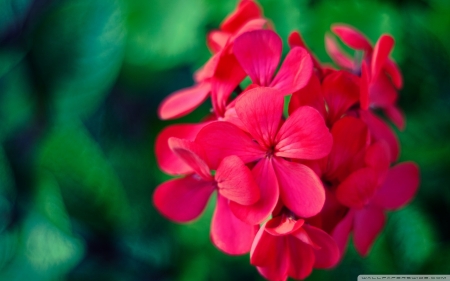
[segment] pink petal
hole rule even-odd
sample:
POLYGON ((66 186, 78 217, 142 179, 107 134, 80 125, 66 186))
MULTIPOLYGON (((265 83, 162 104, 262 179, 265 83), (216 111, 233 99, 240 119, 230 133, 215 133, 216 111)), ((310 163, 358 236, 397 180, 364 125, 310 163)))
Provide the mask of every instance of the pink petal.
POLYGON ((322 67, 320 63, 317 58, 313 55, 303 40, 301 36, 298 31, 294 31, 289 35, 288 39, 288 43, 291 49, 293 49, 295 47, 302 47, 306 49, 311 56, 311 58, 313 62, 314 67, 321 73, 322 71, 322 67))
POLYGON ((384 72, 383 72, 378 75, 377 79, 371 81, 369 90, 369 94, 370 106, 375 107, 379 107, 384 108, 393 106, 397 100, 398 94, 396 89, 387 76, 384 72))
POLYGON ((187 164, 203 179, 207 181, 212 181, 213 179, 210 172, 209 168, 203 159, 204 159, 204 154, 200 147, 195 143, 188 140, 172 137, 168 139, 169 146, 172 150, 176 154, 187 164))
POLYGON ((270 86, 275 88, 281 91, 285 95, 299 90, 305 86, 309 80, 313 71, 313 64, 310 56, 304 48, 300 47, 295 47, 288 53, 279 70, 277 74, 271 83, 270 86))
POLYGON ((378 117, 369 111, 360 111, 360 116, 363 121, 368 125, 370 133, 371 133, 374 141, 380 140, 384 140, 388 144, 390 157, 389 157, 391 162, 395 162, 398 158, 400 151, 399 141, 398 141, 397 137, 391 128, 378 117))
POLYGON ((345 254, 348 243, 350 232, 352 230, 353 226, 353 222, 355 213, 354 210, 349 210, 349 211, 345 217, 337 224, 332 233, 332 236, 336 243, 339 249, 341 257, 342 258, 345 254))
POLYGON ((280 186, 280 195, 282 200, 286 207, 300 217, 311 217, 319 213, 323 206, 325 201, 325 192, 322 183, 316 174, 311 169, 304 165, 293 162, 289 162, 281 158, 275 157, 273 159, 275 172, 280 186))
POLYGON ((230 34, 218 30, 214 30, 210 32, 209 32, 207 36, 207 44, 210 50, 214 53, 216 53, 223 49, 228 41, 230 37, 230 34))
POLYGON ((310 246, 315 249, 320 249, 320 246, 319 246, 315 243, 313 241, 306 230, 303 228, 299 228, 294 234, 293 232, 293 236, 309 246, 310 246))
POLYGON ((279 195, 279 189, 277 179, 272 164, 272 160, 263 157, 252 170, 253 176, 260 189, 260 199, 255 204, 248 206, 241 205, 234 202, 230 202, 230 207, 234 214, 240 219, 249 224, 258 224, 264 221, 273 211, 278 201, 279 195))
POLYGON ((301 106, 310 106, 318 110, 321 115, 325 118, 327 113, 326 114, 325 102, 321 90, 321 85, 319 80, 316 75, 312 75, 307 85, 303 88, 293 93, 289 103, 289 114, 291 115, 295 110, 301 106))
POLYGON ((193 87, 183 89, 175 92, 170 95, 163 100, 158 109, 158 114, 159 118, 165 120, 177 118, 181 117, 193 111, 197 107, 204 101, 205 101, 209 94, 211 89, 211 84, 205 82, 193 86, 193 87))
POLYGON ((365 36, 359 31, 353 27, 347 25, 339 24, 334 24, 331 29, 334 33, 347 45, 352 48, 358 50, 362 50, 370 53, 372 50, 371 44, 365 36))
POLYGON ((203 66, 194 73, 194 80, 198 83, 202 82, 207 79, 211 78, 214 74, 221 52, 214 54, 203 66))
POLYGON ((359 101, 360 94, 359 83, 359 78, 351 73, 343 71, 338 71, 331 74, 325 78, 322 84, 322 92, 328 106, 328 123, 332 124, 340 118, 354 105, 359 101))
POLYGON ((284 258, 283 261, 282 266, 280 265, 275 264, 267 267, 261 267, 257 266, 257 270, 264 278, 268 280, 279 281, 286 281, 288 277, 288 271, 287 273, 288 263, 287 258, 284 258))
POLYGON ((270 30, 255 30, 243 34, 237 38, 234 43, 233 52, 243 68, 255 84, 262 86, 268 86, 279 63, 282 51, 282 42, 279 36, 274 32, 270 30))
POLYGON ((254 179, 251 171, 242 161, 239 157, 233 155, 227 157, 222 160, 217 170, 215 177, 218 187, 219 194, 228 199, 242 205, 250 205, 255 203, 259 200, 260 196, 259 188, 254 179))
POLYGON ((353 208, 359 209, 363 207, 370 202, 376 191, 377 185, 377 175, 374 169, 368 168, 363 168, 356 171, 351 174, 337 187, 336 194, 337 199, 344 205, 353 208))
POLYGON ((354 61, 350 58, 350 56, 341 49, 334 38, 330 35, 327 34, 325 37, 325 44, 326 50, 328 54, 337 65, 343 68, 351 70, 355 70, 356 68, 354 61))
POLYGON ((193 170, 188 164, 171 150, 168 143, 169 138, 174 137, 181 138, 189 140, 194 140, 197 134, 207 123, 202 123, 198 124, 178 124, 169 126, 163 129, 157 137, 155 143, 155 153, 157 162, 160 169, 166 173, 173 175, 177 175, 191 173, 193 170))
POLYGON ((233 91, 246 76, 246 74, 239 64, 234 54, 223 51, 221 55, 218 62, 212 81, 212 87, 211 92, 213 108, 218 116, 223 116, 230 96, 233 91))
POLYGON ((310 225, 306 225, 303 227, 309 236, 316 245, 320 246, 320 249, 314 249, 315 258, 315 262, 314 267, 317 268, 329 268, 335 266, 339 260, 340 256, 340 252, 338 247, 336 243, 332 237, 327 233, 321 229, 310 225))
POLYGON ((249 225, 236 218, 230 210, 227 199, 219 195, 215 211, 212 219, 211 228, 211 237, 212 241, 217 248, 230 255, 241 255, 249 252, 251 248, 253 240, 259 228, 257 225, 249 225))
POLYGON ((163 183, 157 187, 153 195, 153 202, 157 210, 163 215, 169 219, 178 222, 187 222, 197 218, 205 208, 209 198, 214 190, 213 182, 209 181, 204 181, 194 174, 183 178, 173 179, 163 183))
POLYGON ((256 3, 252 1, 246 0, 242 0, 239 4, 236 10, 225 19, 222 23, 220 27, 221 30, 230 33, 234 33, 240 28, 247 22, 252 19, 260 18, 262 15, 260 7, 256 3))
POLYGON ((390 119, 399 130, 403 131, 405 128, 405 118, 403 113, 400 108, 396 107, 398 106, 392 105, 394 106, 391 106, 384 108, 384 112, 386 116, 390 119))
POLYGON ((391 78, 392 81, 396 88, 398 89, 402 88, 403 84, 403 80, 401 72, 399 68, 396 63, 392 60, 388 58, 384 66, 384 70, 388 73, 391 78))
POLYGON ((275 236, 282 236, 287 235, 298 230, 300 228, 301 228, 304 223, 303 219, 296 220, 288 217, 284 215, 281 215, 273 218, 266 223, 266 231, 272 235, 275 236))
POLYGON ((282 119, 284 99, 283 95, 277 90, 271 88, 259 87, 247 91, 238 98, 235 107, 237 115, 245 126, 248 132, 255 138, 258 143, 266 149, 271 147, 281 123, 282 119))
POLYGON ((312 271, 315 262, 315 258, 313 248, 292 236, 285 238, 288 239, 289 259, 289 264, 288 275, 295 279, 303 279, 310 275, 312 271))
POLYGON ((379 39, 374 47, 372 56, 371 65, 372 80, 378 79, 377 78, 384 66, 395 43, 393 38, 389 35, 383 34, 379 39))
POLYGON ((265 19, 261 18, 257 18, 249 21, 238 30, 230 39, 230 43, 233 43, 235 39, 245 32, 249 32, 250 31, 263 29, 267 24, 269 22, 265 19))
POLYGON ((283 237, 274 236, 265 231, 265 224, 260 228, 255 237, 251 248, 250 255, 250 263, 253 265, 260 266, 264 267, 274 265, 281 262, 282 265, 285 262, 284 259, 287 259, 286 249, 283 237))
POLYGON ((382 230, 384 226, 385 222, 385 216, 382 210, 379 208, 370 205, 365 208, 357 211, 355 215, 354 226, 354 233, 353 238, 356 249, 360 255, 365 256, 367 255, 376 238, 382 230))
POLYGON ((368 128, 365 123, 359 119, 352 117, 344 117, 335 123, 332 128, 331 133, 333 137, 333 146, 328 158, 328 168, 325 176, 329 179, 341 179, 346 177, 351 171, 351 164, 356 154, 364 150, 368 146, 370 139, 368 128))
POLYGON ((363 61, 361 69, 360 90, 360 105, 361 109, 366 110, 370 109, 369 108, 370 102, 370 94, 369 96, 370 88, 370 76, 369 69, 365 61, 364 63, 363 61))
POLYGON ((265 153, 258 144, 253 141, 249 135, 231 123, 225 122, 213 122, 204 127, 198 134, 195 141, 202 147, 206 155, 208 165, 212 170, 216 170, 221 160, 227 156, 234 155, 239 156, 244 163, 248 163, 254 161, 263 157, 265 153))
POLYGON ((378 176, 378 185, 384 182, 387 173, 390 166, 389 149, 386 142, 382 141, 377 141, 368 148, 365 155, 364 161, 366 165, 372 168, 377 172, 378 176))
POLYGON ((389 170, 386 179, 384 183, 378 191, 374 199, 375 204, 384 208, 394 210, 402 207, 408 203, 413 198, 417 191, 419 184, 419 168, 414 162, 404 162, 395 166, 389 170))
POLYGON ((276 137, 275 156, 282 157, 300 159, 319 159, 326 156, 330 152, 332 145, 332 137, 320 113, 316 110, 308 106, 304 106, 299 108, 290 115, 280 129, 276 137))

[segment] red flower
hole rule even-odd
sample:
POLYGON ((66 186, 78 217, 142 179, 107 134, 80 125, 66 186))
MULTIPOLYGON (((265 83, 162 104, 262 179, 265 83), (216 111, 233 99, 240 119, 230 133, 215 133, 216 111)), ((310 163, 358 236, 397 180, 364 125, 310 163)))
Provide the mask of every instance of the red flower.
POLYGON ((154 193, 153 200, 156 207, 165 217, 177 222, 188 222, 198 217, 204 209, 209 198, 214 191, 218 191, 218 201, 211 228, 211 236, 213 241, 218 248, 229 254, 242 254, 248 252, 257 227, 246 224, 235 217, 228 208, 228 201, 244 205, 254 204, 259 198, 259 190, 250 171, 238 157, 232 156, 223 159, 217 169, 216 175, 212 177, 210 169, 204 160, 204 153, 196 143, 175 138, 169 138, 169 147, 191 168, 192 172, 183 177, 170 180, 158 186, 154 193))
POLYGON ((283 94, 293 93, 306 85, 311 75, 313 68, 313 64, 309 55, 305 49, 300 47, 296 47, 290 50, 279 70, 276 76, 273 77, 281 58, 282 50, 282 43, 281 39, 274 31, 268 30, 254 30, 256 31, 247 32, 236 38, 234 43, 233 52, 242 67, 250 77, 253 83, 260 86, 277 88, 283 94))
POLYGON ((353 229, 355 246, 358 252, 362 255, 366 255, 369 251, 375 239, 381 231, 385 222, 384 210, 395 210, 400 208, 408 203, 412 199, 416 192, 419 184, 419 171, 417 165, 411 162, 404 162, 396 165, 389 169, 389 160, 388 151, 386 145, 381 142, 372 145, 367 151, 364 160, 367 166, 360 169, 351 174, 346 180, 339 185, 336 192, 336 196, 341 203, 351 208, 347 215, 336 227, 332 233, 342 251, 345 249, 350 231, 353 229))
POLYGON ((206 126, 198 133, 196 141, 205 151, 209 165, 213 168, 217 167, 221 160, 231 154, 240 157, 244 163, 254 163, 253 173, 261 191, 261 198, 256 204, 249 206, 242 206, 232 202, 230 206, 236 215, 249 223, 260 223, 272 212, 280 196, 283 203, 297 215, 301 217, 309 217, 318 213, 322 208, 325 198, 323 187, 317 175, 305 165, 290 161, 292 159, 318 159, 327 155, 331 149, 332 138, 320 114, 314 109, 310 107, 300 107, 283 122, 282 118, 284 97, 278 90, 270 88, 255 88, 245 92, 236 102, 235 110, 246 131, 228 122, 214 122, 206 126))
POLYGON ((307 224, 301 219, 297 219, 288 211, 284 211, 281 215, 274 217, 262 226, 255 237, 251 250, 250 257, 251 264, 255 265, 260 273, 266 278, 273 281, 279 281, 286 280, 288 276, 297 279, 304 279, 311 273, 313 268, 328 268, 334 266, 338 262, 340 254, 337 246, 332 237, 322 230, 316 227, 307 224))

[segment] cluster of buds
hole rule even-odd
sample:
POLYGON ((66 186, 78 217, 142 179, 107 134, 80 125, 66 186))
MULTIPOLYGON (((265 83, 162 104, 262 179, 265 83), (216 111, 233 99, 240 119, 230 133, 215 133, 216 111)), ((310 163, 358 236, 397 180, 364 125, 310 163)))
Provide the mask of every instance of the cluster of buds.
POLYGON ((177 124, 166 127, 157 137, 155 149, 158 163, 162 171, 177 177, 158 186, 154 192, 153 201, 158 211, 170 220, 181 223, 190 222, 200 216, 212 194, 217 192, 217 201, 211 224, 211 240, 218 249, 230 255, 250 254, 250 263, 255 266, 261 275, 270 280, 304 279, 316 268, 329 268, 335 266, 345 253, 351 233, 356 250, 364 257, 385 225, 385 211, 401 208, 412 199, 419 185, 419 169, 413 162, 396 163, 400 149, 397 136, 388 123, 377 115, 381 111, 399 130, 404 128, 404 116, 397 106, 398 89, 402 88, 402 77, 398 67, 389 56, 394 44, 393 37, 383 34, 374 46, 357 29, 344 25, 333 25, 332 32, 359 55, 360 62, 343 52, 333 35, 327 35, 325 45, 329 54, 340 69, 322 64, 309 50, 298 32, 293 32, 288 39, 290 50, 279 66, 282 54, 282 41, 270 23, 264 18, 260 7, 252 0, 242 0, 234 12, 223 21, 219 29, 208 33, 207 43, 213 55, 194 76, 195 86, 172 93, 160 105, 158 115, 163 119, 174 119, 188 114, 210 97, 213 110, 198 124, 177 124), (244 88, 243 81, 248 76, 252 83, 244 88))

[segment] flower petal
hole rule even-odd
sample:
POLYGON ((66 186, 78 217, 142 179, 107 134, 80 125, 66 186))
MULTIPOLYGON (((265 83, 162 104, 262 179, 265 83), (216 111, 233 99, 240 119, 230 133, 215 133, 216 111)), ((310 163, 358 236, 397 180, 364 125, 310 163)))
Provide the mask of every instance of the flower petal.
POLYGON ((315 262, 315 258, 313 248, 294 237, 289 235, 288 239, 289 263, 288 275, 295 279, 303 279, 310 275, 312 271, 315 262))
POLYGON ((360 117, 368 126, 373 139, 373 141, 384 140, 388 145, 389 149, 390 161, 395 162, 398 158, 400 151, 400 147, 398 139, 396 135, 391 128, 378 117, 369 111, 360 111, 360 117))
POLYGON ((365 161, 366 165, 372 168, 377 172, 378 176, 378 185, 384 182, 387 173, 390 166, 389 149, 385 141, 377 141, 368 148, 365 154, 364 163, 365 161))
POLYGON ((209 168, 203 159, 204 159, 204 154, 200 147, 195 143, 188 140, 172 137, 168 139, 169 146, 172 150, 176 154, 185 161, 185 163, 189 165, 196 173, 198 175, 203 179, 207 181, 212 181, 213 179, 210 172, 209 168))
POLYGON ((328 54, 335 63, 339 66, 346 69, 354 71, 357 68, 354 62, 347 53, 346 53, 341 49, 336 41, 332 35, 326 34, 325 37, 325 47, 328 54))
POLYGON ((370 205, 365 208, 361 210, 359 210, 355 213, 354 228, 354 234, 353 238, 356 250, 360 255, 365 256, 367 255, 376 238, 379 234, 383 228, 385 223, 385 216, 382 210, 379 208, 370 205))
POLYGON ((266 224, 266 231, 272 235, 277 236, 282 236, 287 235, 298 230, 300 228, 301 228, 304 223, 303 219, 296 220, 289 218, 285 215, 281 215, 273 218, 269 220, 266 224))
POLYGON ((251 248, 250 255, 250 263, 253 265, 265 267, 266 266, 270 266, 276 264, 282 260, 284 256, 288 256, 284 253, 286 252, 285 245, 283 237, 277 237, 270 234, 265 230, 265 224, 263 224, 257 233, 255 237, 251 248))
POLYGON ((370 102, 370 94, 369 96, 370 88, 370 76, 369 69, 365 61, 363 61, 362 64, 361 69, 360 90, 360 105, 361 109, 366 110, 370 109, 369 108, 370 102))
POLYGON ((405 128, 405 118, 403 113, 401 110, 401 109, 394 105, 384 108, 384 112, 386 116, 390 119, 399 130, 403 131, 405 128))
POLYGON ((214 186, 212 181, 205 181, 193 175, 182 178, 173 179, 163 183, 156 188, 153 197, 153 201, 156 208, 160 213, 169 219, 178 222, 187 222, 196 219, 204 209, 207 203, 209 198, 214 190, 214 186))
POLYGON ((223 49, 228 41, 231 35, 227 33, 219 30, 214 30, 210 32, 209 32, 207 36, 207 44, 212 53, 216 53, 223 49))
POLYGON ((396 89, 387 76, 384 72, 383 72, 378 75, 377 79, 373 80, 372 81, 369 86, 369 96, 370 106, 375 107, 379 107, 384 108, 393 106, 396 102, 398 97, 398 93, 396 89))
POLYGON ((163 129, 157 137, 155 143, 155 153, 157 162, 160 169, 166 173, 173 175, 187 174, 192 172, 193 170, 188 164, 171 150, 168 143, 169 138, 174 137, 190 140, 194 140, 197 134, 207 123, 201 123, 199 124, 178 124, 169 126, 163 129))
POLYGON ((350 233, 353 227, 353 223, 355 212, 354 210, 349 210, 349 211, 345 217, 339 222, 333 230, 332 232, 332 236, 336 243, 339 249, 342 258, 345 254, 348 243, 350 233))
POLYGON ((285 95, 299 90, 305 86, 308 82, 310 78, 313 71, 313 64, 310 56, 304 48, 300 47, 296 47, 291 49, 284 60, 277 74, 273 80, 269 85, 281 91, 285 95))
POLYGON ((378 40, 373 50, 371 65, 372 80, 378 79, 377 78, 387 61, 389 57, 390 52, 391 52, 395 42, 392 36, 385 34, 383 34, 378 40))
POLYGON ((310 106, 316 109, 322 115, 325 120, 327 112, 326 114, 325 102, 324 98, 322 94, 320 82, 316 75, 312 75, 307 85, 303 88, 293 93, 289 103, 289 114, 291 115, 295 110, 301 106, 310 106))
POLYGON ((282 51, 282 42, 279 36, 274 31, 268 30, 256 30, 254 31, 247 32, 235 39, 234 43, 233 52, 243 68, 255 84, 262 86, 268 86, 279 63, 282 51))
POLYGON ((349 207, 354 208, 360 209, 370 202, 374 195, 376 191, 378 179, 375 170, 371 168, 363 168, 356 171, 351 174, 337 187, 336 194, 337 199, 344 205, 349 207))
POLYGON ((260 199, 255 204, 248 206, 241 205, 234 202, 230 202, 230 208, 237 217, 249 224, 258 224, 264 221, 273 211, 278 201, 279 195, 279 189, 277 180, 271 160, 267 158, 263 158, 255 166, 252 171, 253 176, 260 189, 260 199))
POLYGON ((212 170, 216 170, 221 160, 227 156, 235 155, 241 158, 244 163, 248 163, 256 160, 264 156, 264 152, 258 144, 252 141, 251 137, 246 133, 233 124, 226 122, 217 121, 206 125, 198 134, 195 141, 202 147, 206 155, 208 165, 212 170))
POLYGON ((362 50, 370 53, 372 50, 371 44, 365 36, 359 31, 353 27, 348 25, 336 24, 331 27, 331 29, 345 44, 354 49, 358 50, 362 50))
POLYGON ((281 127, 276 136, 275 156, 282 157, 300 159, 319 159, 326 156, 330 152, 332 145, 332 137, 322 117, 318 111, 308 106, 300 107, 288 117, 286 121, 281 127))
POLYGON ((251 171, 242 161, 239 157, 233 155, 227 157, 222 160, 217 170, 215 177, 218 187, 219 194, 230 200, 242 205, 250 205, 255 203, 259 200, 260 196, 259 188, 254 179, 251 171))
POLYGON ((305 230, 314 243, 320 247, 320 249, 314 249, 315 260, 314 267, 317 268, 329 268, 335 266, 339 260, 340 256, 340 252, 338 247, 336 243, 332 237, 327 233, 321 229, 310 225, 303 225, 305 230))
POLYGON ((273 144, 276 135, 281 123, 282 119, 284 99, 283 95, 277 90, 271 88, 259 87, 247 91, 237 99, 235 109, 238 116, 248 131, 256 140, 260 145, 267 149, 273 144))
POLYGON ((389 170, 386 179, 384 183, 378 191, 374 199, 374 204, 375 204, 384 208, 393 210, 400 208, 408 203, 413 198, 417 191, 419 184, 419 168, 414 162, 404 162, 395 166, 389 170))
POLYGON ((305 43, 300 34, 298 31, 292 31, 288 38, 288 43, 291 49, 292 48, 297 47, 301 47, 305 48, 310 55, 313 63, 313 66, 318 70, 321 75, 322 73, 322 68, 321 64, 317 58, 311 52, 305 43))
POLYGON ((328 180, 345 178, 351 171, 350 166, 356 154, 364 150, 368 146, 370 139, 368 128, 366 124, 359 119, 352 117, 344 117, 336 122, 331 129, 331 133, 333 137, 333 146, 328 158, 328 168, 326 172, 326 176, 328 180))
POLYGON ((315 173, 307 166, 293 162, 289 162, 281 158, 275 157, 273 159, 274 167, 280 187, 280 195, 282 200, 286 207, 300 217, 311 217, 319 213, 323 206, 325 201, 325 191, 321 181, 315 173))
POLYGON ((239 4, 236 10, 231 14, 221 23, 220 28, 223 31, 230 33, 234 33, 240 29, 244 24, 250 20, 262 17, 261 9, 255 2, 248 0, 242 0, 239 4))
POLYGON ((246 74, 239 64, 234 54, 224 51, 222 51, 212 80, 212 85, 211 94, 213 107, 215 111, 217 116, 223 116, 225 112, 227 103, 230 96, 233 91, 246 76, 246 74))
POLYGON ((212 219, 211 228, 211 238, 213 243, 217 248, 230 255, 239 255, 247 253, 250 251, 253 241, 259 227, 256 225, 249 225, 236 218, 229 208, 228 201, 225 197, 219 195, 215 211, 212 219))
POLYGON ((403 80, 401 72, 399 68, 396 63, 392 60, 388 58, 384 66, 384 70, 388 73, 391 78, 392 81, 396 88, 398 89, 402 88, 403 84, 403 80))
POLYGON ((163 100, 158 109, 158 114, 159 118, 165 120, 178 118, 186 115, 191 112, 197 107, 204 101, 205 101, 209 94, 211 89, 210 83, 205 82, 175 92, 170 95, 163 100))
POLYGON ((348 72, 342 71, 337 71, 327 76, 324 80, 322 84, 322 92, 328 107, 328 124, 332 124, 344 115, 348 109, 359 101, 360 96, 359 81, 358 77, 348 72))

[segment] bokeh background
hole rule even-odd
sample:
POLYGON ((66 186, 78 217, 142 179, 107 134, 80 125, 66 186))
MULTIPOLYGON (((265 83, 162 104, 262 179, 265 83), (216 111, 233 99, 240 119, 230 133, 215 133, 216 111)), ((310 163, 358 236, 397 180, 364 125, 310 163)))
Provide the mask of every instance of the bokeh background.
MULTIPOLYGON (((197 122, 208 112, 211 104, 206 103, 189 116, 175 121, 159 121, 156 115, 157 106, 165 96, 178 89, 192 85, 192 73, 211 56, 205 44, 206 32, 216 28, 238 1, 184 0, 0 0, 0 280, 66 280, 70 281, 87 280, 137 281, 144 280, 263 280, 249 263, 249 256, 229 257, 214 248, 209 239, 209 225, 214 203, 212 199, 204 215, 194 223, 178 226, 157 214, 151 202, 152 193, 156 186, 169 178, 156 165, 153 148, 156 135, 164 127, 174 123, 197 122)), ((341 264, 333 270, 316 270, 307 280, 355 280, 358 274, 450 274, 450 0, 349 1, 339 0, 260 0, 265 15, 271 20, 286 44, 287 34, 298 29, 310 47, 323 62, 331 62, 325 53, 323 37, 333 22, 350 23, 366 34, 373 42, 383 33, 391 33, 396 39, 394 56, 404 73, 405 84, 399 102, 407 116, 407 130, 398 133, 402 146, 401 160, 416 161, 422 170, 420 190, 412 203, 402 210, 390 213, 385 230, 376 242, 369 256, 361 259, 351 246, 341 264)))

